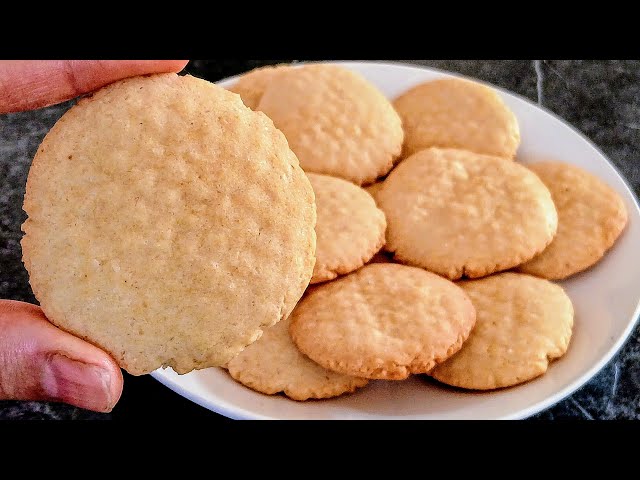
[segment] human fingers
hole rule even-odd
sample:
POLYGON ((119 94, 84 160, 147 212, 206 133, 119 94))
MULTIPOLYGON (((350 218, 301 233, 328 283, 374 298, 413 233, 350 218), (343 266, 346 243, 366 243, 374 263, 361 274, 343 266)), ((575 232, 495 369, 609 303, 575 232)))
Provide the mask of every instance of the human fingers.
POLYGON ((99 88, 120 79, 146 74, 169 72, 178 72, 186 66, 188 60, 71 60, 19 61, 0 61, 0 114, 35 109, 59 103, 99 88))
POLYGON ((122 394, 123 380, 120 368, 108 354, 96 347, 72 335, 57 328, 48 321, 40 308, 34 305, 13 301, 0 301, 0 400, 29 400, 62 402, 98 412, 110 412, 122 394))

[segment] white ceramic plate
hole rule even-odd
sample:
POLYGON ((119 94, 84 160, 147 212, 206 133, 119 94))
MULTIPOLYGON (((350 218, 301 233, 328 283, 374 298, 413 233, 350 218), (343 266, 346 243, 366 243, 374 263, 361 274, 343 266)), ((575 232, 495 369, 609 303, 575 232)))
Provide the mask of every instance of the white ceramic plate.
MULTIPOLYGON (((551 158, 575 164, 595 174, 619 193, 625 201, 629 214, 629 226, 609 254, 591 270, 562 283, 573 302, 576 312, 574 334, 567 355, 551 365, 547 374, 524 385, 489 393, 472 393, 449 389, 421 376, 402 382, 375 381, 354 394, 328 400, 299 403, 280 396, 268 396, 257 393, 237 383, 222 369, 208 369, 180 376, 170 369, 155 371, 152 376, 171 389, 198 404, 220 414, 236 419, 520 419, 534 414, 565 398, 589 380, 613 357, 631 333, 640 310, 640 260, 637 247, 640 243, 640 210, 632 192, 621 176, 599 150, 582 135, 557 117, 521 97, 498 89, 501 96, 516 114, 520 124, 522 141, 517 160, 525 162, 538 158, 551 158)), ((376 85, 390 98, 394 98, 414 85, 422 82, 452 75, 437 70, 385 63, 337 62, 360 73, 376 85)), ((227 87, 235 79, 229 79, 219 84, 227 87)))

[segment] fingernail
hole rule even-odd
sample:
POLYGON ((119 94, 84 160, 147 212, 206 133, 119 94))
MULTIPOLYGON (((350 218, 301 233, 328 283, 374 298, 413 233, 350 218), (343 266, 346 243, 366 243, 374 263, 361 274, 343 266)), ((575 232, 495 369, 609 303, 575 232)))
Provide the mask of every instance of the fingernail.
POLYGON ((97 366, 74 360, 62 354, 55 354, 50 357, 44 372, 43 384, 46 392, 53 399, 87 409, 107 413, 113 409, 113 401, 111 397, 110 376, 107 371, 97 366))

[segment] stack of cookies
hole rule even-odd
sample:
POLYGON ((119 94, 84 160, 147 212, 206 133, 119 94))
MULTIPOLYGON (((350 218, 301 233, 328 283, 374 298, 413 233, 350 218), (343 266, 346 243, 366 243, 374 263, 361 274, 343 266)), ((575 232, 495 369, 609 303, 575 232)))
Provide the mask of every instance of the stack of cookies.
POLYGON ((23 257, 35 295, 48 319, 55 325, 106 350, 128 372, 139 376, 167 366, 181 374, 208 367, 226 367, 233 378, 260 393, 285 395, 296 400, 331 398, 363 388, 370 380, 400 381, 424 373, 443 383, 467 389, 488 390, 516 385, 546 373, 550 361, 566 354, 575 320, 571 301, 556 281, 591 268, 615 244, 628 219, 621 197, 594 176, 571 165, 546 160, 524 166, 514 160, 521 139, 517 119, 492 88, 460 79, 442 79, 416 86, 392 102, 361 75, 336 65, 316 64, 299 67, 281 65, 248 72, 229 90, 193 77, 165 74, 121 80, 79 101, 52 128, 37 151, 29 175, 24 203, 23 257))
POLYGON ((233 379, 266 395, 282 393, 295 400, 328 398, 355 391, 371 380, 403 380, 413 374, 426 374, 445 384, 470 390, 489 390, 513 386, 545 374, 551 361, 565 355, 573 332, 574 312, 570 298, 554 280, 562 280, 588 269, 602 258, 622 233, 627 221, 625 206, 618 194, 594 176, 574 166, 549 160, 523 165, 514 160, 521 140, 517 119, 493 89, 471 81, 447 78, 418 85, 391 102, 362 76, 336 65, 314 64, 295 68, 283 65, 258 69, 244 75, 229 89, 239 94, 248 107, 266 114, 283 133, 314 188, 317 212, 316 262, 309 287, 289 317, 267 331, 226 365, 233 379))

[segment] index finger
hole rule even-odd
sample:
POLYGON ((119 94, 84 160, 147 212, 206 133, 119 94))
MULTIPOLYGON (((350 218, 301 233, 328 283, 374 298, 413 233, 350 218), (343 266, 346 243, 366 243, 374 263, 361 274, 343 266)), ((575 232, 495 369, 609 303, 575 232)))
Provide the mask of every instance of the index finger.
POLYGON ((186 66, 188 60, 67 60, 29 61, 0 61, 0 114, 40 108, 62 102, 97 89, 120 79, 146 74, 169 72, 178 72, 186 66))

